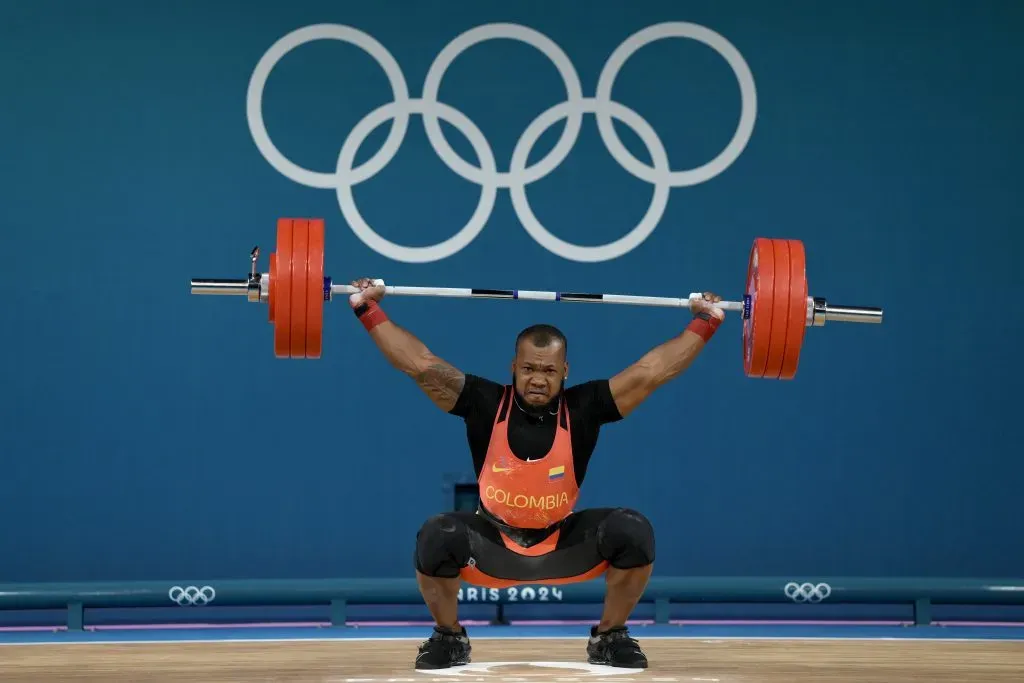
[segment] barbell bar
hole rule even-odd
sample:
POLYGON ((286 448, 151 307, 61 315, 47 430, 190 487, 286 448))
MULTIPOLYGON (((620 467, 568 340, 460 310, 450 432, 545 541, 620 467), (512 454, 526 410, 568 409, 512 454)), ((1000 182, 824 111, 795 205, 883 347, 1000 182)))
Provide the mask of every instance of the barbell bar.
MULTIPOLYGON (((823 326, 826 322, 882 323, 882 308, 829 304, 825 298, 808 296, 805 249, 801 240, 756 237, 748 257, 746 288, 741 301, 722 301, 714 304, 724 310, 739 312, 743 323, 742 345, 745 374, 749 377, 792 380, 796 373, 806 328, 823 326)), ((191 293, 197 295, 245 296, 248 301, 268 304, 268 319, 274 326, 274 349, 276 358, 321 358, 323 304, 336 296, 357 293, 359 288, 346 284, 335 284, 324 274, 325 220, 282 218, 277 221, 277 250, 270 255, 268 272, 258 272, 259 246, 250 252, 250 273, 243 279, 192 278, 191 293)), ((502 299, 532 301, 617 304, 662 307, 689 307, 693 299, 702 297, 702 293, 691 293, 687 298, 625 294, 384 285, 386 296, 407 296, 502 299)))

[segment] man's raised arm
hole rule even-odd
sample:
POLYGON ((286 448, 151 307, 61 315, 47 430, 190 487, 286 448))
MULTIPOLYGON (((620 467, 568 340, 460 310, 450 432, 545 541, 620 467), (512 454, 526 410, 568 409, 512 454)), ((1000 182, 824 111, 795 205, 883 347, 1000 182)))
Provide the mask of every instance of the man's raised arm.
POLYGON ((690 307, 695 317, 683 333, 652 349, 633 364, 609 380, 609 388, 620 413, 624 418, 645 400, 658 388, 683 373, 697 357, 724 318, 724 311, 714 306, 714 302, 720 301, 722 297, 706 292, 703 299, 694 300, 690 307))
POLYGON ((378 304, 384 293, 384 288, 367 279, 352 281, 352 285, 361 288, 361 293, 350 295, 350 304, 359 319, 367 329, 372 339, 392 366, 411 377, 425 394, 443 411, 448 412, 453 409, 465 383, 465 377, 462 372, 435 355, 415 336, 388 319, 378 304))

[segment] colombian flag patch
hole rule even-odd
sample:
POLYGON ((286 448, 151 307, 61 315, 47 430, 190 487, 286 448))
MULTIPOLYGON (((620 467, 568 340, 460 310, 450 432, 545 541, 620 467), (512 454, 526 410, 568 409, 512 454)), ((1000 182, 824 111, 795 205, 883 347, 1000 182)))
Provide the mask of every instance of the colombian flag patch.
POLYGON ((557 466, 549 469, 549 473, 548 474, 549 480, 557 480, 563 478, 565 473, 565 466, 557 466))

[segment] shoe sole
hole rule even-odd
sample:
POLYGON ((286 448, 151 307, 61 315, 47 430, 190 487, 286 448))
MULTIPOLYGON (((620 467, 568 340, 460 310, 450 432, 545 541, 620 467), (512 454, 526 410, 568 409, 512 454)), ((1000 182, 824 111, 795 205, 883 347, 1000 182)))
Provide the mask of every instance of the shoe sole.
POLYGON ((588 658, 588 663, 597 665, 601 665, 619 668, 639 668, 644 669, 648 668, 648 664, 646 661, 638 664, 617 664, 607 661, 600 660, 592 658, 588 658))
POLYGON ((436 666, 432 665, 423 665, 416 661, 415 669, 424 670, 435 670, 452 668, 460 666, 464 666, 471 662, 467 661, 465 662, 460 662, 452 664, 436 666))

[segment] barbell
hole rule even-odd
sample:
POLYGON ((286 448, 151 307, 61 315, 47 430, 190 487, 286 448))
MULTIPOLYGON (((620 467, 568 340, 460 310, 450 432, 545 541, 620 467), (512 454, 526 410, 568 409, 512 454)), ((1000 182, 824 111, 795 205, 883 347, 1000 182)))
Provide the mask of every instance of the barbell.
MULTIPOLYGON (((744 374, 751 378, 792 379, 796 373, 806 328, 822 326, 828 321, 867 323, 882 323, 882 308, 829 304, 824 298, 808 296, 804 244, 797 239, 755 238, 748 259, 745 293, 740 301, 721 301, 716 304, 720 308, 741 313, 744 374)), ((276 251, 270 254, 268 273, 257 272, 259 246, 250 252, 250 271, 246 279, 191 279, 191 294, 245 296, 249 302, 268 303, 268 319, 274 327, 274 350, 276 358, 321 358, 324 302, 332 300, 335 294, 351 294, 360 291, 352 285, 338 285, 324 275, 325 227, 323 219, 280 218, 277 222, 276 251)), ((619 304, 664 307, 687 307, 703 294, 693 292, 685 298, 621 294, 384 285, 386 295, 619 304)))

